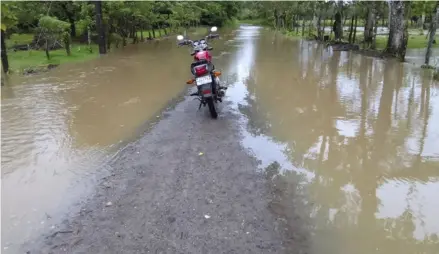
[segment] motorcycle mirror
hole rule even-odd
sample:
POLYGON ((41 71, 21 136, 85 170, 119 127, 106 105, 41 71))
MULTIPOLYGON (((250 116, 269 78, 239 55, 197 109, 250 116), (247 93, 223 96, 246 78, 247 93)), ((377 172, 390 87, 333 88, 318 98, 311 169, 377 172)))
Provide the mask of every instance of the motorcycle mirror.
POLYGON ((216 32, 217 31, 217 27, 215 26, 214 25, 211 29, 211 32, 216 32))
POLYGON ((181 41, 182 40, 185 38, 181 35, 178 35, 177 38, 177 40, 181 41))

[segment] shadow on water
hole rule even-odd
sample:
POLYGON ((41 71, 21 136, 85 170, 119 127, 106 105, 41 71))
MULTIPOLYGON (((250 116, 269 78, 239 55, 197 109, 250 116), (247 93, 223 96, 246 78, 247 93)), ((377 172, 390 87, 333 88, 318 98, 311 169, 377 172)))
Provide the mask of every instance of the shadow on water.
POLYGON ((347 52, 332 52, 312 42, 287 40, 273 33, 245 25, 238 32, 235 43, 240 43, 232 62, 229 73, 235 80, 227 92, 233 108, 243 114, 243 146, 249 149, 260 161, 270 179, 283 178, 274 191, 281 190, 273 211, 292 221, 301 217, 303 229, 307 228, 310 238, 311 253, 437 253, 439 246, 439 200, 436 196, 439 190, 439 130, 432 124, 439 122, 439 84, 433 81, 429 72, 411 65, 365 57, 347 52))

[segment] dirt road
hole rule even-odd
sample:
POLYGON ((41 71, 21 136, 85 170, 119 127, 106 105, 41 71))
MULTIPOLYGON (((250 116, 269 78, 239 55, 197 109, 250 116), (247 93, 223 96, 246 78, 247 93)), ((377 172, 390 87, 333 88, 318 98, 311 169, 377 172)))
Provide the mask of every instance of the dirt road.
POLYGON ((299 245, 293 246, 289 245, 292 235, 287 232, 291 226, 286 218, 282 216, 288 208, 279 203, 279 192, 265 173, 257 171, 257 161, 244 150, 239 143, 240 135, 238 127, 239 117, 229 110, 227 105, 222 107, 219 120, 210 120, 206 111, 196 112, 196 102, 187 98, 174 108, 165 113, 165 117, 140 139, 124 150, 112 166, 112 175, 103 179, 94 196, 82 204, 81 211, 47 236, 43 244, 31 249, 29 253, 227 253, 286 253, 304 253, 299 245))

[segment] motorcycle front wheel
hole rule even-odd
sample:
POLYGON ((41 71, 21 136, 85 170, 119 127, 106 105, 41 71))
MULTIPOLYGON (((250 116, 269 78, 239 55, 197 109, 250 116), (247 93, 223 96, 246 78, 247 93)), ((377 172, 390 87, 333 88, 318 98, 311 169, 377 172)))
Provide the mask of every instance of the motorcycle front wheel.
POLYGON ((212 118, 216 119, 218 115, 216 110, 213 97, 211 97, 207 99, 207 102, 210 113, 212 118))

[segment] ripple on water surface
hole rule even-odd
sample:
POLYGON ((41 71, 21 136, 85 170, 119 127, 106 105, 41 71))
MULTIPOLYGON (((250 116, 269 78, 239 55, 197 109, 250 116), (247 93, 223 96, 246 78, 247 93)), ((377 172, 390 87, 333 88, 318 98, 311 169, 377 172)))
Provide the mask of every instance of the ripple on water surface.
POLYGON ((19 244, 39 236, 42 230, 51 228, 70 205, 92 185, 93 176, 117 150, 120 143, 131 139, 148 119, 153 116, 185 88, 184 81, 187 77, 187 68, 182 68, 190 58, 185 51, 178 49, 172 41, 165 41, 159 44, 150 44, 134 45, 99 59, 85 63, 62 66, 48 73, 34 76, 17 78, 2 89, 1 111, 2 145, 2 247, 13 254, 19 244), (173 69, 173 76, 166 72, 173 69), (160 61, 151 61, 151 59, 163 59, 160 61))
POLYGON ((285 40, 282 36, 260 29, 245 27, 237 32, 238 45, 228 72, 233 81, 228 91, 228 99, 232 101, 232 107, 243 115, 243 146, 249 149, 261 162, 261 168, 276 169, 287 179, 293 177, 290 183, 297 193, 303 193, 306 198, 297 202, 304 210, 304 217, 310 217, 311 245, 315 253, 421 253, 436 254, 439 248, 439 200, 436 196, 439 190, 439 130, 436 125, 439 121, 439 84, 431 79, 431 73, 409 64, 381 60, 345 52, 333 52, 311 42, 285 40))

